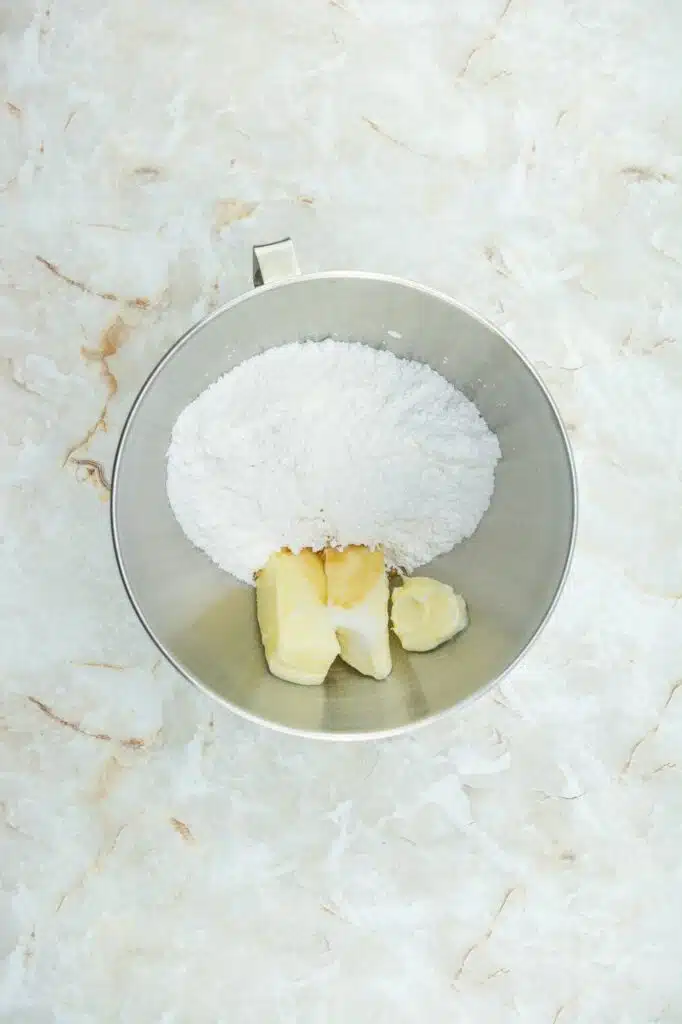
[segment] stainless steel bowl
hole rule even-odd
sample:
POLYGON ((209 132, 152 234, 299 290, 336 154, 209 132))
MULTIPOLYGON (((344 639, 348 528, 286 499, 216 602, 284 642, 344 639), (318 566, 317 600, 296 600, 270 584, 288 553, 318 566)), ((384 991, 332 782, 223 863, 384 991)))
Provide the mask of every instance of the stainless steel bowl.
POLYGON ((114 546, 123 582, 142 624, 163 654, 193 684, 249 719, 297 734, 335 739, 374 738, 399 733, 441 715, 488 689, 522 657, 554 608, 569 569, 576 531, 576 479, 569 443, 556 408, 542 381, 516 347, 488 322, 451 299, 428 288, 391 277, 355 272, 322 273, 300 276, 289 240, 255 250, 255 270, 265 285, 236 299, 191 328, 165 355, 139 391, 123 429, 113 471, 111 517, 114 546), (428 654, 407 654, 395 644, 393 673, 385 682, 368 681, 338 662, 322 687, 297 687, 270 676, 261 649, 254 610, 254 591, 220 570, 184 537, 165 496, 166 456, 172 427, 179 412, 220 375, 261 350, 287 342, 329 336, 387 347, 398 355, 427 362, 475 401, 503 448, 492 503, 474 536, 431 564, 427 571, 466 596, 471 618, 469 629, 456 640, 428 654))

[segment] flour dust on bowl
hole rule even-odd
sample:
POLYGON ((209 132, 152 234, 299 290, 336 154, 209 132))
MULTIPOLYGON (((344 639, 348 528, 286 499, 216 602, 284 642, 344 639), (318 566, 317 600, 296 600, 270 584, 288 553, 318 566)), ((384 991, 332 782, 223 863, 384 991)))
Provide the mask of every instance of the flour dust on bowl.
MULTIPOLYGON (((116 558, 131 602, 150 636, 175 667, 200 688, 251 720, 300 734, 330 738, 369 738, 393 734, 430 720, 484 691, 518 661, 547 619, 559 595, 570 564, 576 529, 575 473, 566 434, 549 393, 519 351, 491 325, 446 296, 416 284, 384 276, 347 272, 299 275, 290 242, 256 249, 256 277, 265 283, 195 325, 161 360, 142 388, 131 409, 120 440, 113 473, 111 515, 116 558), (166 488, 167 457, 174 426, 181 413, 223 375, 255 356, 281 346, 326 339, 361 344, 430 366, 472 401, 500 444, 491 504, 473 533, 417 572, 449 585, 466 598, 469 625, 455 640, 427 653, 410 653, 391 637, 392 673, 380 682, 364 678, 337 658, 323 686, 299 686, 276 679, 267 669, 254 610, 254 588, 247 583, 249 558, 230 575, 189 540, 172 511, 166 488)), ((373 446, 368 423, 367 447, 373 446)))

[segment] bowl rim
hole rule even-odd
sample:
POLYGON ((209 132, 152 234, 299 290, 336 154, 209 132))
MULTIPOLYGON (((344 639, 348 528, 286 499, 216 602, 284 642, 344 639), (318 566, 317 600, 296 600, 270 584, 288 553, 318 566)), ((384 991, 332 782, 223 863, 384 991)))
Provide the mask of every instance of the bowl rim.
POLYGON ((472 704, 501 683, 520 663, 540 636, 553 614, 564 590, 574 557, 578 528, 578 485, 575 458, 566 427, 554 399, 539 373, 520 349, 503 331, 488 319, 458 300, 432 287, 396 276, 364 271, 334 270, 298 275, 253 288, 239 295, 197 321, 175 341, 156 363, 140 387, 126 415, 117 444, 112 468, 110 499, 110 526, 116 563, 126 594, 141 625, 158 650, 183 678, 203 693, 246 720, 282 733, 309 739, 339 741, 363 741, 385 739, 400 736, 438 721, 472 704), (265 292, 287 288, 312 281, 331 279, 355 279, 387 283, 417 291, 428 297, 451 305, 492 331, 506 343, 530 373, 541 390, 553 414, 563 441, 569 470, 571 490, 571 532, 560 578, 551 601, 536 628, 512 662, 499 674, 478 690, 449 707, 402 725, 378 730, 328 732, 285 725, 242 708, 216 692, 180 663, 155 634, 148 622, 127 577, 119 536, 116 501, 118 474, 133 421, 146 395, 168 362, 209 323, 243 302, 252 300, 265 292))

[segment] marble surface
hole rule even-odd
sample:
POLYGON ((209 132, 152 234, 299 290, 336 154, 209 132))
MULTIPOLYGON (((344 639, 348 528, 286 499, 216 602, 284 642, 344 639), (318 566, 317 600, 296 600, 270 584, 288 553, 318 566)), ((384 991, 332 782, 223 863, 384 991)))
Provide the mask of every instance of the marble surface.
POLYGON ((430 0, 7 0, 1 3, 0 254, 0 1021, 9 1024, 178 1024, 467 1022, 545 1024, 677 1024, 682 1018, 682 643, 682 401, 681 6, 670 0, 487 0, 469 5, 430 0), (133 617, 115 571, 108 530, 108 474, 121 421, 141 381, 169 344, 200 315, 250 286, 250 245, 290 234, 304 269, 357 268, 405 275, 445 290, 493 319, 520 344, 551 386, 571 431, 581 484, 581 528, 572 578, 554 620, 528 658, 495 692, 448 720, 401 739, 369 745, 327 745, 261 731, 198 696, 163 663, 133 617))

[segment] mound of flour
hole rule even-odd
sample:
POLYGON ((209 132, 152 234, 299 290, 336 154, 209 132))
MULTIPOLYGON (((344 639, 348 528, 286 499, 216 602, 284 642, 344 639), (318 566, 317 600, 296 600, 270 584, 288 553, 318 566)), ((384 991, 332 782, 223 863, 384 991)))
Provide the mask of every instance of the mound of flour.
POLYGON ((181 413, 174 426, 168 455, 167 488, 172 509, 187 537, 225 570, 250 584, 271 553, 285 546, 293 550, 354 544, 383 545, 388 564, 410 572, 472 534, 491 501, 495 469, 500 453, 499 443, 472 403, 431 367, 359 344, 328 340, 278 346, 246 361, 215 382, 181 413))

